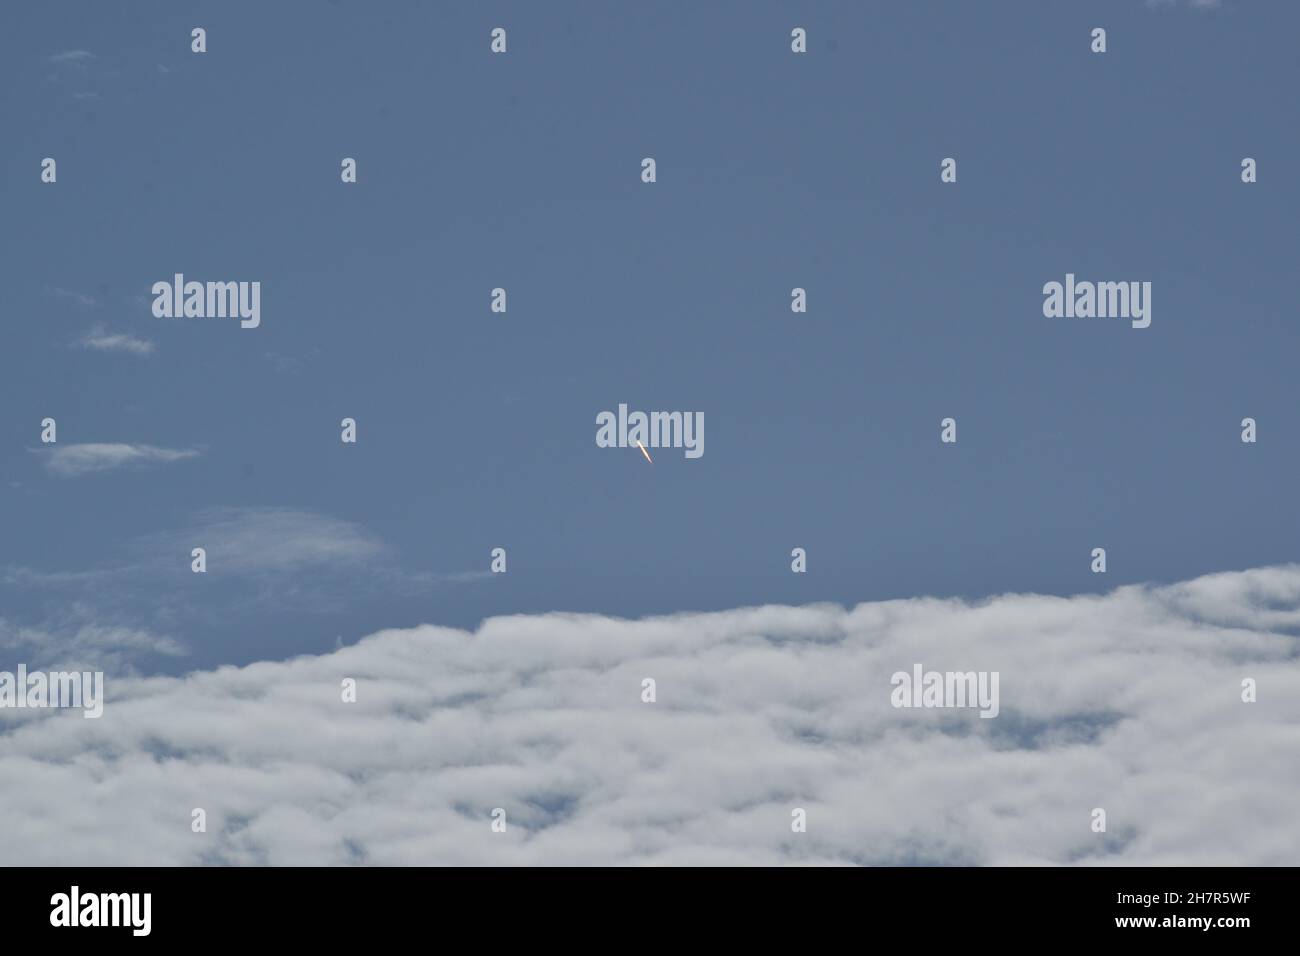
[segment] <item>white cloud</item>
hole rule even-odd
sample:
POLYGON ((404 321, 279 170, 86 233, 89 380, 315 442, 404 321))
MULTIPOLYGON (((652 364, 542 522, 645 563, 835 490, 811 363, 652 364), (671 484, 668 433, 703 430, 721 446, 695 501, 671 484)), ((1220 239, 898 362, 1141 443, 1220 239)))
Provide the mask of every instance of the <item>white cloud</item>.
POLYGON ((168 463, 199 456, 199 451, 169 449, 140 444, 110 443, 85 443, 81 444, 56 444, 42 450, 46 456, 45 465, 50 472, 65 477, 70 477, 109 470, 129 465, 168 463))
MULTIPOLYGON (((125 626, 147 629, 162 614, 169 630, 179 632, 181 620, 209 628, 251 612, 328 614, 352 607, 358 599, 428 596, 441 588, 477 584, 495 577, 488 571, 439 572, 414 566, 378 537, 356 523, 310 511, 279 507, 227 507, 202 509, 180 527, 133 537, 95 567, 50 570, 18 564, 0 565, 0 610, 5 606, 3 588, 13 588, 29 596, 44 591, 49 606, 60 606, 71 600, 83 601, 125 626), (191 550, 203 546, 213 587, 192 591, 191 550)), ((57 624, 40 616, 26 625, 35 630, 54 630, 57 624)))
POLYGON ((137 549, 151 553, 186 553, 197 543, 206 549, 210 561, 216 560, 226 573, 241 575, 262 575, 271 572, 291 573, 329 566, 347 566, 371 561, 386 552, 383 543, 356 524, 313 512, 274 507, 252 508, 208 508, 199 513, 189 529, 145 537, 137 549))
POLYGON ((40 864, 516 864, 665 863, 1294 864, 1300 860, 1300 825, 1294 813, 1300 766, 1293 758, 1300 722, 1300 674, 1295 665, 1300 566, 1215 575, 1168 587, 1125 587, 1103 596, 1006 595, 973 605, 954 600, 918 599, 840 606, 765 607, 637 620, 562 614, 493 618, 473 633, 431 626, 381 632, 335 653, 166 678, 110 680, 102 719, 0 711, 0 818, 6 821, 0 863, 40 864), (918 662, 938 670, 999 670, 1002 714, 988 721, 971 711, 897 710, 889 706, 890 674, 918 662), (498 805, 508 811, 509 831, 492 834, 488 814, 498 805), (340 703, 339 681, 358 679, 358 703, 340 703), (1259 703, 1240 702, 1243 677, 1259 681, 1259 703), (1089 831, 1094 806, 1108 810, 1108 833, 1089 831), (658 681, 658 703, 640 703, 643 677, 658 681), (193 807, 207 810, 209 833, 190 832, 193 807), (808 812, 808 833, 790 832, 790 809, 808 812))
POLYGON ((96 326, 78 340, 77 344, 83 348, 109 352, 126 352, 138 355, 148 355, 153 353, 155 346, 152 341, 139 339, 123 333, 111 333, 101 326, 96 326))
POLYGON ((96 58, 95 54, 85 50, 79 49, 75 49, 54 54, 49 57, 49 62, 59 65, 74 64, 81 64, 96 58))
POLYGON ((143 628, 116 623, 99 623, 93 619, 94 611, 83 602, 74 602, 38 626, 31 626, 0 617, 0 669, 12 671, 18 662, 43 669, 80 669, 99 670, 114 674, 127 673, 143 655, 180 656, 185 651, 172 639, 143 628))
POLYGON ((83 307, 93 307, 98 304, 97 300, 92 296, 73 290, 69 290, 55 287, 52 291, 55 296, 71 300, 76 304, 83 307))

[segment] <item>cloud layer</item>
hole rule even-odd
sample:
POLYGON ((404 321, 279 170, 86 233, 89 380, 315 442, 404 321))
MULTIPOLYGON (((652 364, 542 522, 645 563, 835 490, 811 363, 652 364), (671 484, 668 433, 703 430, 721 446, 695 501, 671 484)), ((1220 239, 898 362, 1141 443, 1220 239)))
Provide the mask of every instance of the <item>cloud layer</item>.
POLYGON ((80 444, 59 444, 43 449, 46 455, 45 465, 51 473, 64 477, 73 477, 91 473, 112 470, 120 467, 150 464, 169 463, 199 456, 199 451, 169 449, 141 444, 111 443, 84 443, 80 444))
POLYGON ((1299 863, 1300 691, 1294 630, 1300 626, 1300 565, 1214 575, 1167 587, 1125 587, 1103 596, 1004 595, 975 605, 955 600, 911 599, 856 606, 764 607, 636 620, 561 614, 490 618, 475 633, 430 626, 378 633, 332 654, 166 678, 110 680, 103 718, 85 721, 76 713, 0 711, 0 863, 53 864, 914 864, 1292 864, 1299 863), (970 711, 893 709, 889 676, 917 663, 936 670, 995 670, 1001 673, 1001 714, 990 721, 970 711), (340 680, 357 680, 358 702, 341 703, 340 680), (208 833, 190 832, 194 807, 207 810, 208 833), (1241 702, 1241 680, 1258 681, 1258 703, 1241 702), (807 810, 807 833, 790 832, 794 807, 807 810), (1089 829, 1094 807, 1107 810, 1107 833, 1089 829), (656 679, 658 702, 642 703, 641 681, 656 679), (506 833, 489 828, 495 806, 507 811, 506 833))

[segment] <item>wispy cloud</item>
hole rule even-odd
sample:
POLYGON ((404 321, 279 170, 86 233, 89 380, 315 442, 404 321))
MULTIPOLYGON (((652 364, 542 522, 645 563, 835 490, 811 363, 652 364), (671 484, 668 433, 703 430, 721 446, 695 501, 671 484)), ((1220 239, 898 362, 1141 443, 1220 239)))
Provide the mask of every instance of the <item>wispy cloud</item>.
POLYGON ((198 514, 190 526, 180 531, 147 536, 139 542, 138 550, 161 553, 186 552, 196 543, 205 547, 210 559, 227 573, 248 576, 260 576, 270 573, 294 573, 309 569, 352 566, 372 561, 385 553, 386 549, 381 541, 354 523, 307 511, 270 507, 254 508, 207 508, 198 514))
POLYGON ((149 655, 176 657, 184 654, 183 647, 173 639, 144 628, 105 619, 104 613, 78 600, 36 625, 26 625, 0 616, 0 650, 9 662, 22 661, 37 669, 92 669, 118 674, 131 672, 136 662, 149 655))
POLYGON ((101 67, 101 60, 93 53, 83 49, 72 49, 50 55, 46 61, 53 66, 46 77, 46 82, 62 88, 73 100, 86 104, 101 99, 100 92, 87 86, 98 86, 106 76, 101 67))
POLYGON ((91 473, 107 471, 122 467, 169 463, 196 457, 201 453, 195 450, 175 450, 140 444, 112 443, 85 443, 81 444, 56 444, 33 450, 45 455, 45 466, 51 473, 64 477, 73 477, 91 473))
POLYGON ((48 58, 50 63, 58 65, 83 64, 91 60, 96 59, 96 55, 89 51, 81 49, 73 49, 54 54, 48 58))
POLYGON ((55 296, 73 301, 76 304, 83 307, 95 307, 99 302, 93 297, 87 294, 76 291, 56 287, 52 291, 55 296))
POLYGON ((302 367, 302 362, 296 357, 275 352, 269 351, 264 353, 263 357, 269 362, 273 364, 278 371, 282 372, 295 374, 301 371, 302 367))
MULTIPOLYGON (((148 631, 162 624, 188 642, 198 633, 211 633, 260 613, 331 614, 360 600, 423 597, 443 588, 479 584, 495 576, 488 571, 437 572, 406 561, 381 539, 354 522, 300 509, 276 507, 228 507, 205 509, 179 527, 133 538, 100 565, 78 569, 49 570, 12 564, 0 566, 0 608, 34 600, 52 608, 82 601, 116 624, 148 631), (195 546, 206 551, 208 586, 195 593, 190 561, 195 546), (183 601, 169 603, 160 591, 187 594, 183 601), (23 599, 4 595, 5 588, 14 589, 23 599)), ((33 627, 55 630, 54 626, 39 622, 33 627)))
POLYGON ((1300 671, 1295 666, 1295 636, 1269 624, 1300 620, 1300 566, 1210 576, 1171 587, 1124 587, 1103 596, 1005 595, 978 603, 927 598, 839 606, 771 606, 633 620, 570 613, 489 618, 474 632, 431 626, 383 631, 331 653, 188 674, 108 682, 101 720, 34 711, 0 736, 0 816, 6 827, 0 861, 47 865, 330 864, 968 864, 1281 865, 1300 859, 1300 822, 1293 811, 1300 764, 1286 758, 1300 723, 1300 671), (1002 712, 988 720, 971 711, 894 709, 890 675, 916 663, 941 670, 999 670, 1002 712), (207 809, 208 833, 196 836, 184 824, 195 805, 207 809), (1258 680, 1258 703, 1240 701, 1242 678, 1258 680), (790 832, 793 807, 807 810, 807 833, 790 832), (1092 808, 1107 810, 1107 833, 1091 832, 1092 808), (356 703, 340 702, 340 681, 357 680, 356 703), (507 832, 488 829, 494 807, 507 811, 507 832), (642 703, 641 681, 657 680, 657 702, 642 703), (103 840, 105 822, 130 839, 103 840))
POLYGON ((102 326, 95 326, 75 343, 82 348, 108 352, 125 352, 138 355, 150 355, 156 350, 153 341, 136 338, 124 333, 111 333, 102 326))
MULTIPOLYGON (((1221 0, 1185 0, 1186 5, 1198 9, 1211 9, 1221 7, 1221 0)), ((1179 0, 1146 0, 1146 5, 1150 7, 1171 7, 1179 5, 1179 0)))
MULTIPOLYGON (((142 535, 129 543, 121 556, 102 568, 48 572, 12 565, 0 567, 0 585, 34 588, 85 590, 102 583, 120 592, 125 588, 125 579, 144 573, 154 582, 169 571, 177 572, 176 554, 188 555, 192 547, 203 546, 222 577, 260 577, 270 574, 290 574, 306 570, 321 572, 332 568, 344 574, 363 564, 378 572, 380 560, 389 557, 389 547, 356 523, 305 510, 275 507, 221 507, 200 510, 187 524, 177 529, 142 535)), ((180 571, 189 574, 188 556, 180 571)))
MULTIPOLYGON (((357 523, 311 511, 282 507, 228 507, 203 509, 184 528, 145 536, 132 543, 131 551, 142 556, 185 554, 194 546, 204 546, 209 564, 209 573, 218 568, 221 579, 238 583, 241 608, 270 608, 280 612, 290 608, 311 612, 338 609, 359 598, 389 595, 408 597, 427 594, 441 587, 480 582, 494 576, 486 569, 469 572, 439 572, 409 566, 387 543, 357 523)), ((171 574, 179 573, 174 559, 167 557, 171 574)), ((154 575, 167 573, 160 567, 154 575)))

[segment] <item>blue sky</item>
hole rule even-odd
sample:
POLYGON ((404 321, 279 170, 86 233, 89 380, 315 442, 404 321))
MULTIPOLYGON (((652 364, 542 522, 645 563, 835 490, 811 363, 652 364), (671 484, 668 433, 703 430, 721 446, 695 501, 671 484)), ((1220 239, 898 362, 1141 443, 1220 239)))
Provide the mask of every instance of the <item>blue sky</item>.
POLYGON ((625 616, 743 606, 1031 591, 1065 595, 1298 559, 1295 285, 1297 28, 1296 5, 1228 0, 1212 8, 1118 0, 1095 3, 903 3, 219 4, 25 5, 1 31, 5 347, 0 357, 0 617, 32 646, 120 649, 124 634, 159 652, 132 664, 162 672, 327 650, 387 626, 472 626, 489 615, 574 610, 625 616), (707 450, 701 459, 595 447, 595 415, 620 404, 704 412, 707 450), (261 281, 262 325, 153 317, 149 287, 179 271, 194 279, 261 281), (1065 276, 1153 282, 1153 324, 1043 318, 1041 286, 1065 276), (38 436, 45 416, 57 418, 60 444, 120 443, 196 454, 76 475, 61 474, 38 436), (509 573, 486 575, 492 547, 508 549, 509 573), (209 573, 189 573, 192 546, 209 547, 209 573), (506 56, 487 50, 492 27, 510 31, 506 56), (1091 27, 1108 29, 1109 53, 1089 53, 1091 27), (958 444, 939 444, 942 417, 958 419, 958 444), (794 25, 809 30, 809 54, 789 52, 794 25), (339 182, 341 157, 358 159, 359 183, 339 182), (1241 157, 1259 160, 1259 183, 1240 183, 1241 157), (508 288, 509 312, 488 312, 492 287, 508 288), (1108 549, 1107 575, 1089 573, 1091 548, 1108 549), (360 424, 355 447, 338 441, 343 416, 360 424), (809 313, 789 312, 793 286, 808 289, 809 313), (207 28, 208 53, 189 52, 191 27, 207 28), (1258 444, 1238 440, 1243 416, 1258 419, 1258 444), (944 156, 959 160, 957 184, 938 182, 944 156), (38 181, 44 156, 58 159, 58 184, 38 181), (794 546, 808 549, 809 573, 790 573, 794 546), (658 160, 658 183, 639 182, 643 156, 658 160))

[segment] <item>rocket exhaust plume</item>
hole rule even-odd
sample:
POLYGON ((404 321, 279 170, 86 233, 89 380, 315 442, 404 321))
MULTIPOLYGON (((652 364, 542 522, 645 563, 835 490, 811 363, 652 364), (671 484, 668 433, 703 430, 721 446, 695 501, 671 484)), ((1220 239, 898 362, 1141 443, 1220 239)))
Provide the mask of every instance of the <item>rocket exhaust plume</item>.
POLYGON ((650 463, 654 463, 645 448, 643 444, 637 439, 637 444, 640 449, 642 453, 650 463))

